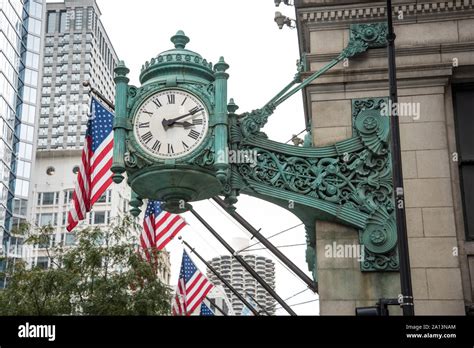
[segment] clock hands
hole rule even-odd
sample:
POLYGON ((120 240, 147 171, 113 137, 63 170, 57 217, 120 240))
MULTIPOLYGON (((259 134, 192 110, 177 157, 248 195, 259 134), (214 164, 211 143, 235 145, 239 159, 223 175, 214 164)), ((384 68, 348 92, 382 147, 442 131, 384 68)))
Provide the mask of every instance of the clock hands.
POLYGON ((174 122, 173 125, 182 126, 185 128, 193 127, 195 125, 191 123, 190 123, 186 121, 184 122, 174 122))
POLYGON ((188 113, 169 120, 165 119, 163 119, 162 124, 166 131, 169 127, 170 127, 176 124, 181 124, 178 122, 177 121, 186 117, 194 115, 199 112, 205 110, 197 107, 193 109, 188 113))

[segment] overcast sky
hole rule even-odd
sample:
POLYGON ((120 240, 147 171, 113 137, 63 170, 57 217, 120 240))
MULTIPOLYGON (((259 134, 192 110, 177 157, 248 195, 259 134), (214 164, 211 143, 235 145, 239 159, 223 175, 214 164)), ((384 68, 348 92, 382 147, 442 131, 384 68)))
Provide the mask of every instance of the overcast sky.
MULTIPOLYGON (((130 71, 131 83, 137 85, 141 67, 146 61, 171 48, 170 37, 182 29, 191 40, 187 47, 215 64, 222 55, 230 66, 229 73, 229 98, 233 98, 240 107, 239 112, 249 111, 261 107, 292 79, 296 71, 296 62, 299 57, 296 30, 286 27, 280 31, 273 19, 277 10, 294 19, 294 8, 282 5, 276 9, 272 0, 250 0, 228 1, 206 0, 140 0, 128 1, 96 0, 102 12, 102 21, 120 59, 124 60, 130 71)), ((269 236, 300 223, 296 217, 287 211, 266 202, 245 196, 241 196, 237 205, 238 212, 265 235, 269 236)), ((279 107, 264 130, 272 140, 285 142, 305 128, 301 94, 299 93, 279 107)), ((183 214, 189 225, 180 233, 206 260, 228 253, 191 214, 183 214)), ((233 222, 211 203, 207 201, 193 204, 196 210, 230 243, 234 237, 244 237, 250 235, 233 222)), ((273 258, 276 264, 276 292, 285 299, 305 289, 306 285, 298 278, 290 273, 268 251, 256 251, 254 253, 273 258)), ((176 238, 167 248, 171 252, 172 272, 171 286, 176 285, 182 254, 182 246, 176 238)), ((305 244, 304 228, 300 227, 271 240, 276 245, 305 244)), ((302 269, 309 274, 305 260, 305 246, 280 249, 302 269)), ((314 302, 304 305, 293 307, 297 314, 316 315, 319 311, 319 302, 314 302)), ((318 299, 311 291, 307 291, 287 301, 290 305, 318 299)), ((197 265, 204 273, 207 268, 194 257, 197 265)), ((286 315, 285 310, 278 310, 277 314, 286 315)))

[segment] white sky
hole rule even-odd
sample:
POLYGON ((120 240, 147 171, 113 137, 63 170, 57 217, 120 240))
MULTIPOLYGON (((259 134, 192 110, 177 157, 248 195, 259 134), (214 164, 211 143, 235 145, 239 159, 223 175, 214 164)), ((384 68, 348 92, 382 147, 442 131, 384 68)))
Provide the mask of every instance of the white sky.
MULTIPOLYGON (((240 107, 239 112, 249 111, 261 107, 292 79, 296 71, 296 61, 299 57, 296 30, 286 27, 280 31, 273 19, 277 10, 294 19, 294 8, 281 5, 276 9, 273 0, 250 0, 228 1, 206 0, 137 0, 131 1, 96 0, 103 14, 101 19, 120 59, 124 60, 131 72, 129 76, 132 84, 139 85, 138 80, 141 67, 144 62, 173 47, 169 39, 179 30, 183 30, 191 40, 187 47, 215 64, 222 55, 230 66, 228 94, 240 107)), ((236 210, 265 235, 269 236, 300 223, 296 217, 287 211, 266 202, 245 196, 241 196, 236 210)), ((264 130, 272 140, 285 142, 305 128, 301 92, 279 107, 264 130)), ((229 254, 214 238, 190 213, 184 215, 190 226, 186 227, 181 234, 205 259, 229 254)), ((196 210, 229 242, 235 237, 244 237, 250 235, 231 221, 209 202, 205 201, 193 204, 196 210)), ((272 254, 266 251, 258 251, 254 253, 273 258, 276 264, 276 292, 285 299, 305 289, 306 285, 298 278, 285 270, 272 254)), ((271 240, 275 245, 304 244, 305 240, 304 228, 300 227, 271 240)), ((176 284, 182 255, 182 246, 176 238, 167 248, 171 252, 172 272, 171 285, 176 284)), ((303 270, 308 271, 305 259, 305 246, 280 249, 303 270)), ((293 307, 298 315, 315 315, 319 313, 319 301, 293 307)), ((318 299, 311 291, 307 291, 288 301, 289 305, 318 299)), ((205 272, 206 267, 193 257, 200 270, 205 272)), ((286 311, 279 309, 276 314, 286 315, 286 311)))

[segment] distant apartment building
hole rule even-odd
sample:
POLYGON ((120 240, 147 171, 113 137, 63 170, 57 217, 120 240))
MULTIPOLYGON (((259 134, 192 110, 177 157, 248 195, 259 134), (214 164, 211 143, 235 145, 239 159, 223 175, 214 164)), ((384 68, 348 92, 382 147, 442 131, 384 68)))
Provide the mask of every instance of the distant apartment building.
MULTIPOLYGON (((263 306, 271 315, 275 315, 275 300, 243 267, 236 259, 229 255, 224 255, 208 261, 212 267, 234 287, 242 296, 246 297, 249 295, 256 299, 259 304, 263 306)), ((253 255, 243 252, 240 254, 249 265, 273 288, 275 287, 275 265, 272 260, 262 256, 253 255)), ((223 286, 227 296, 230 300, 233 310, 236 315, 240 315, 245 305, 219 280, 215 274, 208 270, 207 275, 209 279, 213 284, 223 286)), ((241 250, 248 246, 248 240, 238 239, 236 238, 233 242, 236 250, 241 250)), ((262 308, 255 308, 260 311, 262 308)))
POLYGON ((43 20, 44 16, 45 0, 1 0, 0 5, 0 159, 0 243, 0 255, 16 258, 21 257, 22 238, 15 234, 15 228, 27 220, 30 206, 28 201, 33 173, 37 118, 39 113, 38 107, 40 96, 38 87, 41 73, 43 20))

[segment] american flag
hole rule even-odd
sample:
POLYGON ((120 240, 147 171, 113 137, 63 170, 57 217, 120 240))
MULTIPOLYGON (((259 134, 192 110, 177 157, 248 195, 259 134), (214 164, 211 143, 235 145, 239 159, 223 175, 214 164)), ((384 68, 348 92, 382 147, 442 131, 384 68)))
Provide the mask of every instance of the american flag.
POLYGON ((203 302, 201 305, 200 316, 215 316, 214 312, 203 302))
POLYGON ((197 268, 187 253, 183 250, 183 255, 182 262, 175 299, 174 299, 172 307, 173 315, 191 315, 202 302, 214 286, 209 281, 197 268))
POLYGON ((77 175, 77 180, 72 202, 72 206, 68 214, 68 222, 67 231, 72 231, 80 221, 85 219, 87 211, 88 213, 94 204, 103 194, 112 183, 112 172, 110 171, 113 159, 113 125, 114 115, 106 109, 94 98, 91 99, 91 116, 88 122, 80 169, 77 175))
POLYGON ((157 250, 162 250, 176 235, 180 230, 186 226, 186 222, 181 216, 169 213, 163 210, 161 206, 161 202, 150 200, 148 203, 143 224, 143 231, 140 237, 140 243, 149 262, 151 258, 150 250, 154 248, 157 250))

